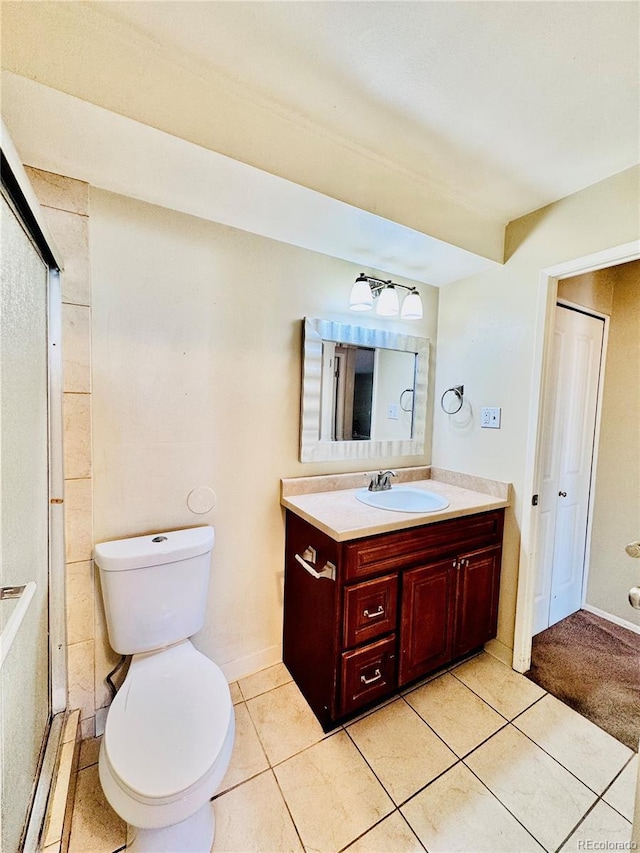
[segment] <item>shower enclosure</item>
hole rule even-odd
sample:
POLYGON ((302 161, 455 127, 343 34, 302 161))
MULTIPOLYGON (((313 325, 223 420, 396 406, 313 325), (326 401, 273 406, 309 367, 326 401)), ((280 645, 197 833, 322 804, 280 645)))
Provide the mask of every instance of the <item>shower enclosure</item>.
POLYGON ((29 182, 3 125, 2 130, 2 191, 0 199, 1 234, 0 351, 0 849, 5 853, 36 848, 57 751, 55 739, 61 728, 61 719, 52 727, 52 720, 66 705, 66 678, 64 654, 64 569, 62 500, 61 381, 59 263, 29 182))

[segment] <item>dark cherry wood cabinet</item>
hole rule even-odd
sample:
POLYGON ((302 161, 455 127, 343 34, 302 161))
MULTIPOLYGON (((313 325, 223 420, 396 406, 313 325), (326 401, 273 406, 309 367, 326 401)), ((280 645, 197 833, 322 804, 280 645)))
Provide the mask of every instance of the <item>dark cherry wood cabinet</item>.
POLYGON ((479 647, 496 635, 504 511, 500 509, 389 533, 339 543, 287 509, 283 649, 283 660, 325 730, 416 680, 479 647))

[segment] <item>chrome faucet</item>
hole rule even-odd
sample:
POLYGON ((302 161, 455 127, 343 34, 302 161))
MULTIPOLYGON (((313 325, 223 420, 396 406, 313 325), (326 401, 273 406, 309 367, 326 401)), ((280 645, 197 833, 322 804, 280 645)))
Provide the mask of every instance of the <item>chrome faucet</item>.
POLYGON ((369 492, 370 491, 376 492, 391 489, 391 477, 397 476, 395 472, 390 470, 385 471, 380 471, 376 474, 364 476, 372 476, 368 487, 369 492))

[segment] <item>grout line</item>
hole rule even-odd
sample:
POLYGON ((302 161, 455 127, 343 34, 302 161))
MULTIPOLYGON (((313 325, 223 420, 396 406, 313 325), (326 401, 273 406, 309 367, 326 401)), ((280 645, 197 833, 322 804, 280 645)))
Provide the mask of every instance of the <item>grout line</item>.
POLYGON ((533 833, 508 807, 468 765, 463 760, 462 764, 480 783, 489 793, 513 818, 534 840, 544 850, 549 850, 533 833))
POLYGON ((283 791, 280 785, 278 778, 273 769, 270 770, 274 779, 279 792, 281 796, 297 836, 298 836, 302 849, 305 850, 307 849, 304 844, 301 835, 283 791))
POLYGON ((472 688, 462 679, 455 675, 453 670, 449 673, 454 676, 457 680, 484 702, 493 710, 505 719, 509 723, 528 710, 535 704, 542 699, 545 695, 549 695, 546 691, 543 695, 534 700, 523 709, 516 714, 512 719, 510 719, 476 691, 472 688))
MULTIPOLYGON (((505 728, 511 723, 507 720, 503 715, 496 711, 504 721, 502 725, 474 747, 462 755, 458 755, 455 749, 449 744, 445 740, 421 714, 408 701, 405 696, 403 697, 409 706, 425 724, 460 761, 465 758, 505 728)), ((478 696, 479 699, 490 708, 495 711, 485 700, 478 696)))
POLYGON ((576 831, 586 818, 593 810, 600 800, 600 798, 597 798, 590 808, 582 816, 566 837, 562 841, 555 850, 558 853, 576 831))
POLYGON ((615 806, 606 800, 604 799, 605 795, 628 767, 637 755, 637 753, 632 753, 632 755, 620 770, 614 777, 600 795, 600 798, 618 814, 626 820, 630 819, 625 815, 615 806))
POLYGON ((550 752, 537 742, 525 732, 514 725, 514 729, 525 737, 560 766, 569 773, 589 791, 593 793, 598 798, 602 797, 599 793, 591 787, 573 771, 564 764, 550 752))

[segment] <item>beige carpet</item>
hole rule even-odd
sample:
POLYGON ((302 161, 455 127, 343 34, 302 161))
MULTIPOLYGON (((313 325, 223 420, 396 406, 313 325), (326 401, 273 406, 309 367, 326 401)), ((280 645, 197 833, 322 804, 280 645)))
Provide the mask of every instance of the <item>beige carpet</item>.
POLYGON ((585 611, 579 611, 533 637, 532 664, 526 676, 635 751, 637 751, 640 734, 640 635, 585 611))

